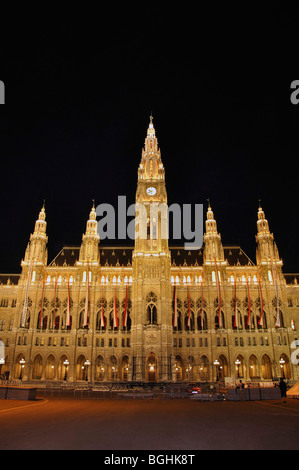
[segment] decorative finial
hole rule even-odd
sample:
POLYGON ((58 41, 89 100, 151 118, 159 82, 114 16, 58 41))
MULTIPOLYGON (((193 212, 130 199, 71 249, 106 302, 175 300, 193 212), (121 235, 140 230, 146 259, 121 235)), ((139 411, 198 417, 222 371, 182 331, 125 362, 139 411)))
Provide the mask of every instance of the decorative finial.
POLYGON ((153 124, 153 118, 152 113, 151 111, 150 120, 150 124, 153 124))
POLYGON ((208 197, 207 199, 208 205, 208 209, 211 209, 210 199, 208 197))

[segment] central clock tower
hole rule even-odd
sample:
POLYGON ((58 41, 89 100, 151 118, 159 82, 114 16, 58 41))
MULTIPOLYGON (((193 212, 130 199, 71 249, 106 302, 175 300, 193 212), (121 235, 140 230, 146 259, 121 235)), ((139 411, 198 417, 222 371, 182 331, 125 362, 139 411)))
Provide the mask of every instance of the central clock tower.
POLYGON ((136 195, 136 219, 135 242, 135 252, 168 252, 168 225, 167 196, 165 182, 165 170, 161 159, 161 155, 153 124, 153 118, 151 116, 141 160, 138 170, 138 179, 136 195))
POLYGON ((167 196, 165 182, 165 170, 161 159, 161 155, 151 115, 139 168, 135 209, 136 213, 135 222, 135 248, 133 254, 133 275, 134 279, 132 297, 133 302, 131 344, 133 351, 132 380, 155 381, 155 382, 168 381, 172 380, 173 360, 171 355, 172 347, 172 321, 170 272, 171 260, 168 245, 168 217, 167 196))

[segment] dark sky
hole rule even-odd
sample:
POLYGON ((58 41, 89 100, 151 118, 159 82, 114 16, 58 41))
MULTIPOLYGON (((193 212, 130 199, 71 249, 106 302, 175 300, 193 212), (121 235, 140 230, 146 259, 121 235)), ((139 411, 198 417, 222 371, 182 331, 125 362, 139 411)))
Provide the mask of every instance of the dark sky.
POLYGON ((125 5, 120 9, 117 3, 96 10, 80 7, 77 12, 62 13, 58 7, 37 12, 38 16, 23 17, 21 12, 10 20, 2 37, 0 77, 6 85, 6 104, 0 108, 1 200, 0 273, 17 273, 44 198, 46 203, 49 263, 64 244, 80 245, 93 198, 99 203, 116 204, 118 195, 126 195, 129 204, 134 202, 137 180, 137 171, 151 111, 165 168, 168 203, 204 203, 210 198, 224 245, 239 244, 255 262, 257 207, 260 198, 284 263, 284 272, 298 272, 298 247, 299 231, 297 208, 299 106, 290 102, 291 82, 299 78, 295 15, 274 2, 263 7, 223 7, 210 3, 210 9, 194 6, 158 6, 152 2, 141 7, 125 5))

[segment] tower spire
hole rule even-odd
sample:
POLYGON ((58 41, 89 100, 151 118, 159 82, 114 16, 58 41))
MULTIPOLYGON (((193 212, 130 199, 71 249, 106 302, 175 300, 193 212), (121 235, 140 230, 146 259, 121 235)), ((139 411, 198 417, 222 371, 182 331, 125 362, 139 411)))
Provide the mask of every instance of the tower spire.
POLYGON ((47 225, 46 220, 45 204, 44 202, 39 214, 38 219, 36 220, 34 228, 34 232, 30 235, 30 239, 26 249, 24 261, 28 263, 33 261, 37 264, 47 264, 47 251, 46 247, 48 239, 46 233, 46 229, 47 225))
POLYGON ((276 262, 280 262, 280 260, 277 246, 274 240, 274 237, 269 228, 269 224, 261 205, 261 201, 259 200, 258 216, 257 225, 257 236, 256 234, 257 249, 256 256, 258 264, 264 264, 276 262))
POLYGON ((87 262, 87 260, 94 262, 99 262, 99 252, 98 248, 99 240, 99 235, 97 231, 97 225, 95 205, 95 201, 92 199, 92 207, 86 225, 86 231, 82 238, 82 242, 80 250, 80 254, 79 258, 80 262, 87 262))
POLYGON ((208 198, 208 204, 207 217, 205 225, 206 225, 206 231, 204 235, 204 262, 208 264, 213 263, 216 261, 224 261, 224 252, 221 240, 221 236, 218 232, 217 227, 217 223, 214 217, 213 211, 211 207, 210 201, 208 198))
POLYGON ((158 146, 158 141, 153 123, 153 117, 151 114, 144 146, 142 150, 142 155, 140 164, 138 170, 138 181, 143 180, 149 180, 156 181, 160 180, 164 181, 165 177, 165 172, 163 164, 161 158, 161 154, 160 150, 158 146))

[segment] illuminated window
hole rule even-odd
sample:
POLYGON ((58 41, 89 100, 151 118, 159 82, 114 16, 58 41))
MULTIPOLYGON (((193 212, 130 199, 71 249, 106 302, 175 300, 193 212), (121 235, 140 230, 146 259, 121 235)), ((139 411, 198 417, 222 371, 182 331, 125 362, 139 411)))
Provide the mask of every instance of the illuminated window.
POLYGON ((47 278, 46 284, 49 285, 51 281, 51 277, 49 275, 47 278))
POLYGON ((126 275, 124 279, 124 284, 127 285, 128 283, 128 278, 126 275))
POLYGON ((215 284, 216 284, 216 275, 215 271, 212 271, 212 283, 215 284))
POLYGON ((179 280, 179 276, 176 276, 176 283, 178 286, 180 281, 179 280))
POLYGON ((132 285, 132 276, 130 276, 129 280, 129 284, 132 285))
POLYGON ((105 278, 103 275, 101 278, 101 285, 104 285, 105 283, 105 278))
POLYGON ((73 282, 73 276, 70 276, 69 283, 71 285, 73 285, 74 280, 73 282))
POLYGON ((116 276, 113 276, 113 285, 116 285, 116 276))
POLYGON ((86 271, 83 272, 83 277, 82 282, 85 283, 86 283, 86 271))
POLYGON ((171 285, 174 285, 174 276, 171 276, 171 285))
POLYGON ((244 284, 246 284, 246 280, 245 275, 242 275, 242 284, 246 285, 244 284))
POLYGON ((58 279, 58 285, 61 285, 62 281, 62 276, 59 276, 58 279))
POLYGON ((36 279, 36 271, 33 271, 32 276, 32 283, 34 283, 36 279))

